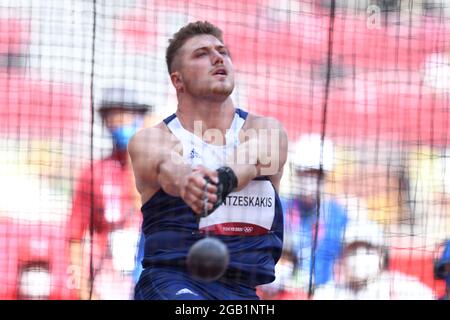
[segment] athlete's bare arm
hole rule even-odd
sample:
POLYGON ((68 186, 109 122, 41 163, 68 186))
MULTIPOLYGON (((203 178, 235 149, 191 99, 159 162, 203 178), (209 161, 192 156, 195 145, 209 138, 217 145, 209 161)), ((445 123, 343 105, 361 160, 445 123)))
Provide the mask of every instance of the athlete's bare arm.
MULTIPOLYGON (((204 209, 203 200, 205 196, 204 187, 206 184, 205 176, 208 176, 213 181, 217 182, 217 172, 202 167, 193 168, 183 160, 181 155, 182 151, 182 144, 165 128, 163 123, 155 127, 144 129, 137 133, 130 141, 128 149, 131 159, 136 182, 136 186, 141 195, 144 204, 155 192, 161 188, 167 193, 173 196, 179 196, 197 213, 202 213, 204 209)), ((208 198, 208 211, 212 208, 217 199, 216 193, 218 189, 212 184, 208 184, 206 195, 208 198)))
POLYGON ((271 118, 258 116, 249 114, 246 123, 241 132, 241 139, 242 143, 238 146, 236 153, 229 161, 229 165, 233 170, 238 178, 238 190, 244 188, 250 181, 259 176, 268 176, 277 191, 278 191, 284 165, 287 159, 288 140, 286 132, 278 120, 271 118), (245 159, 244 164, 242 159, 245 159))

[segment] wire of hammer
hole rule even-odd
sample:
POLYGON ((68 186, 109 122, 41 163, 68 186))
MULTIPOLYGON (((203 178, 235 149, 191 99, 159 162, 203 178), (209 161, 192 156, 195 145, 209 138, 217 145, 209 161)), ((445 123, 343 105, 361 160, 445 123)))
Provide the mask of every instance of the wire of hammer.
MULTIPOLYGON (((206 217, 208 214, 208 204, 207 189, 209 182, 207 179, 204 188, 203 206, 203 215, 201 216, 206 217)), ((209 234, 208 230, 205 230, 205 236, 207 237, 209 234)))

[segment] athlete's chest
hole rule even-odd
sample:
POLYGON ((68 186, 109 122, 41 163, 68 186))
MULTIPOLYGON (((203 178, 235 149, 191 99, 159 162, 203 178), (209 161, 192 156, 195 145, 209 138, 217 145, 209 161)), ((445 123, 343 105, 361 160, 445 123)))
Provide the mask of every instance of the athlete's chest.
POLYGON ((202 165, 203 166, 213 170, 218 168, 226 164, 228 159, 232 157, 237 147, 237 144, 232 144, 221 146, 212 145, 208 144, 192 139, 186 139, 182 142, 183 146, 183 157, 186 162, 192 166, 202 165))

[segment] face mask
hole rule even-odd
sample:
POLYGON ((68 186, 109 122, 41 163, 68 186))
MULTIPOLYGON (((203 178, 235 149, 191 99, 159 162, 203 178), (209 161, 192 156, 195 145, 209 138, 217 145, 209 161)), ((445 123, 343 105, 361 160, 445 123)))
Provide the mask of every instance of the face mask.
POLYGON ((380 255, 376 252, 372 251, 368 251, 365 249, 357 249, 355 253, 346 257, 344 262, 346 273, 347 279, 353 279, 357 281, 363 281, 372 278, 376 277, 380 272, 380 263, 381 259, 380 255))
POLYGON ((126 125, 116 128, 115 129, 111 131, 112 137, 112 138, 117 149, 122 151, 127 149, 127 146, 132 136, 142 127, 143 123, 143 119, 139 118, 132 123, 133 124, 126 125))

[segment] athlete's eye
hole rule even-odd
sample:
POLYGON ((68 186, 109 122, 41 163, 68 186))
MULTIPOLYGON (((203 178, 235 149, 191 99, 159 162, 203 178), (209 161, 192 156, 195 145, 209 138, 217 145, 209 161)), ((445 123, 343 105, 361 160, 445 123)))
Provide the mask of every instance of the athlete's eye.
POLYGON ((201 51, 197 53, 196 53, 195 57, 201 57, 206 55, 207 53, 205 51, 201 51))

